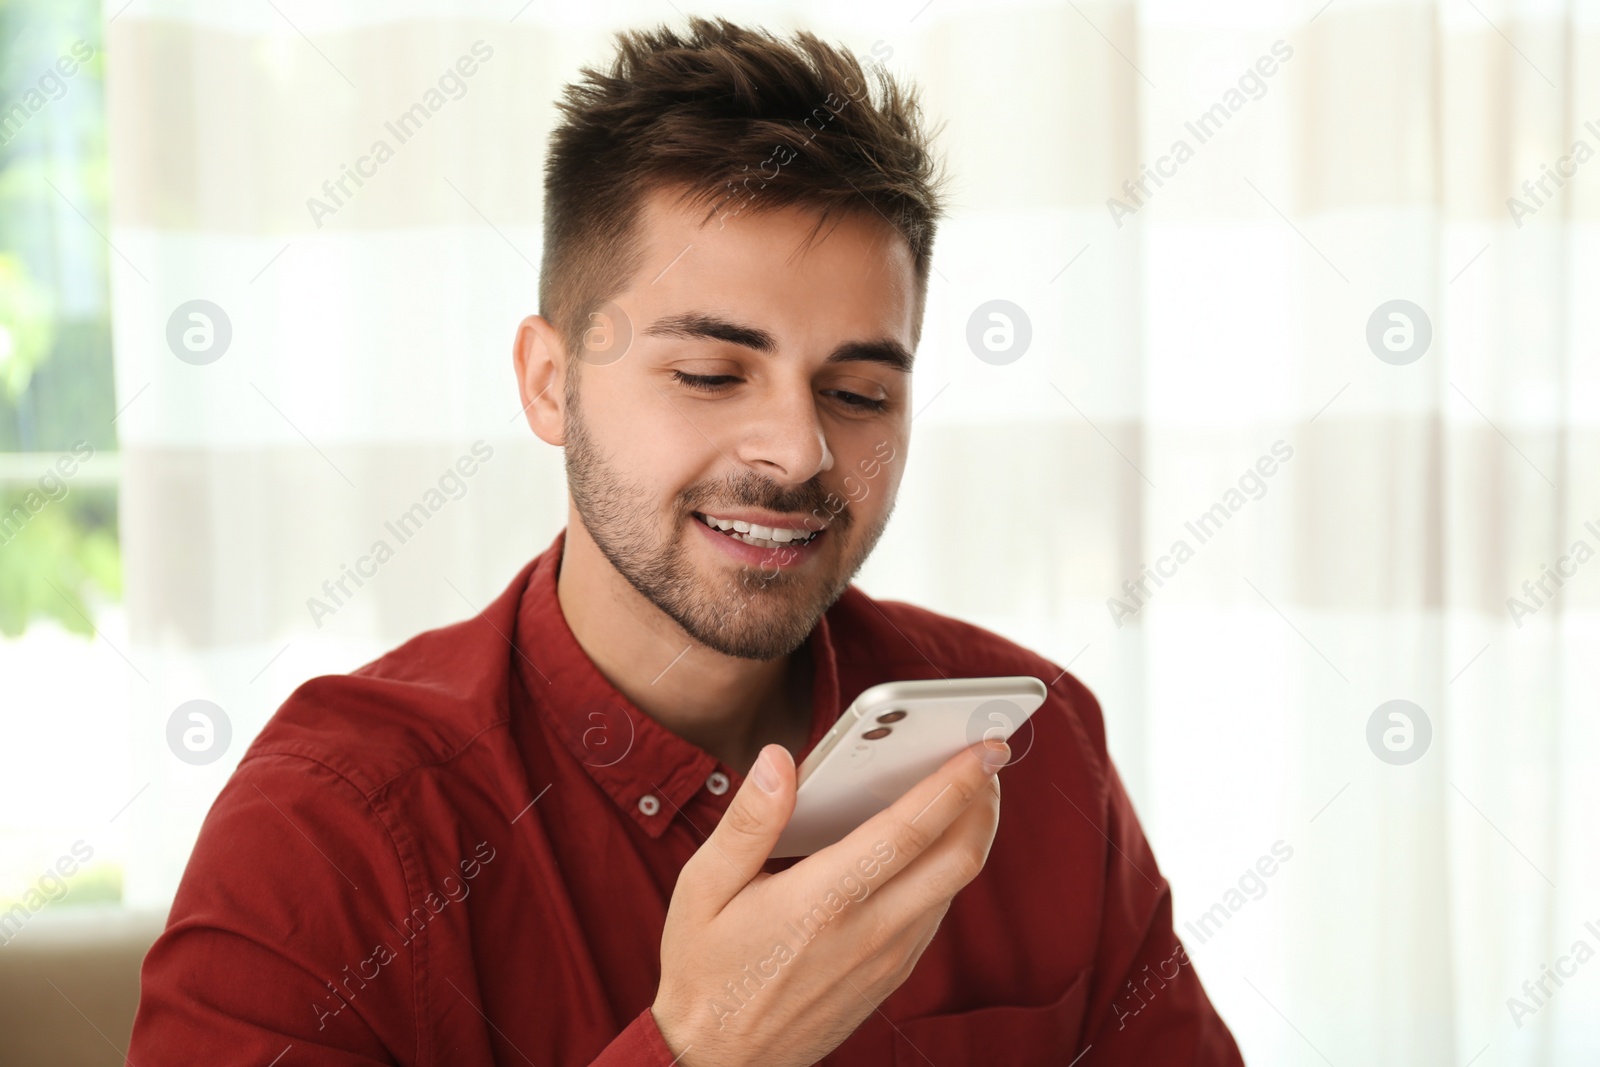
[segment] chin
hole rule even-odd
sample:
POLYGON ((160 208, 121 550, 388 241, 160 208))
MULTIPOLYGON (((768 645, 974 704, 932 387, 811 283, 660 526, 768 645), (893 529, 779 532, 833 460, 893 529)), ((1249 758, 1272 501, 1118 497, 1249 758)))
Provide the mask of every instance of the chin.
POLYGON ((795 634, 791 629, 780 632, 753 632, 747 629, 732 633, 719 632, 698 634, 691 634, 699 643, 712 650, 728 657, 764 662, 785 657, 803 647, 811 631, 795 634))
POLYGON ((751 592, 741 588, 732 597, 715 604, 712 597, 695 597, 692 604, 679 604, 669 612, 690 637, 711 650, 736 658, 765 661, 788 656, 804 645, 822 615, 837 598, 837 593, 819 603, 796 583, 780 583, 788 595, 776 594, 769 590, 751 592), (801 599, 807 602, 802 605, 794 602, 801 599))

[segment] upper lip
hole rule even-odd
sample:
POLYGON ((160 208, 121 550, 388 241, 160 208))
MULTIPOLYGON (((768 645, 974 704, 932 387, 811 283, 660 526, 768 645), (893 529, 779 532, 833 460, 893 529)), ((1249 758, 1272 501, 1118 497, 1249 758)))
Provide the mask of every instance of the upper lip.
POLYGON ((745 522, 770 528, 776 528, 815 531, 825 528, 828 524, 812 515, 785 515, 745 509, 734 509, 728 510, 709 508, 696 510, 693 514, 713 516, 720 519, 745 522))

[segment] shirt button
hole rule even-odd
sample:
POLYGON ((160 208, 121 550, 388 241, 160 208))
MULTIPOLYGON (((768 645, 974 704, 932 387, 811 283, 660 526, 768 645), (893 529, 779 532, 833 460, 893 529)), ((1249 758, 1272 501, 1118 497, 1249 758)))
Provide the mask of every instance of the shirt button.
POLYGON ((719 771, 715 771, 708 778, 706 784, 707 789, 714 795, 724 795, 730 787, 730 780, 725 774, 719 771))
POLYGON ((659 800, 655 795, 647 794, 639 798, 638 805, 639 810, 646 816, 654 816, 660 809, 660 804, 659 800))

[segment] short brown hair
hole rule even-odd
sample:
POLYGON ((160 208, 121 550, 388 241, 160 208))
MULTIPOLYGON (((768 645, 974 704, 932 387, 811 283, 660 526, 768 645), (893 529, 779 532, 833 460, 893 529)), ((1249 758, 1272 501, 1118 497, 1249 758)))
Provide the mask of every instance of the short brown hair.
POLYGON ((618 293, 641 267, 638 230, 645 194, 659 188, 682 188, 681 203, 708 206, 707 218, 799 205, 819 212, 815 234, 835 211, 880 215, 906 239, 912 252, 917 287, 916 332, 920 332, 937 219, 943 214, 944 172, 932 154, 914 90, 904 88, 876 62, 876 93, 857 57, 802 30, 787 41, 719 19, 692 18, 686 36, 665 27, 617 33, 615 57, 606 72, 584 66, 557 104, 565 119, 552 131, 545 171, 544 240, 539 287, 540 311, 565 337, 570 352, 580 352, 589 312, 618 293))

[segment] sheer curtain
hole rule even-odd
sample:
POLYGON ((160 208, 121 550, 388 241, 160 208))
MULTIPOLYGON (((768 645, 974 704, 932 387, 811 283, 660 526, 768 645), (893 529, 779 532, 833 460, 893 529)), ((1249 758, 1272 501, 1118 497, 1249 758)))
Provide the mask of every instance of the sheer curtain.
MULTIPOLYGON (((1252 1063, 1424 1065, 1592 1063, 1600 1045, 1600 862, 1594 843, 1600 516, 1599 210, 1600 5, 1589 3, 959 3, 728 4, 682 11, 821 33, 919 83, 957 179, 955 213, 941 231, 916 384, 918 410, 899 512, 859 584, 993 627, 1071 667, 1100 696, 1114 752, 1173 887, 1178 931, 1252 1063)), ((164 907, 206 808, 253 734, 294 686, 317 673, 348 670, 419 630, 472 614, 557 532, 565 511, 559 454, 533 440, 520 419, 509 363, 514 324, 536 306, 541 150, 561 83, 605 55, 611 30, 680 19, 674 5, 614 4, 603 9, 439 0, 393 4, 117 2, 107 6, 117 372, 134 746, 128 900, 164 907), (194 700, 208 701, 211 733, 184 749, 194 700), (478 445, 472 476, 447 476, 478 445)))

